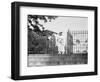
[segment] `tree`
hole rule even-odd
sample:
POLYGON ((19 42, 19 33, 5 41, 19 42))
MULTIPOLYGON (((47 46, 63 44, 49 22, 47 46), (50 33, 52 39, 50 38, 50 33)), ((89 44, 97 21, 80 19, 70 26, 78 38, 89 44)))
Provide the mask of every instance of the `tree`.
POLYGON ((47 41, 46 43, 47 40, 46 31, 44 33, 45 28, 41 23, 40 25, 40 21, 43 21, 44 23, 51 22, 51 20, 56 20, 54 19, 58 17, 56 16, 48 16, 44 15, 46 16, 42 15, 28 15, 28 53, 31 54, 37 53, 37 54, 41 53, 45 53, 47 41), (42 29, 39 28, 42 27, 42 29), (45 37, 44 35, 45 33, 45 37))
POLYGON ((41 24, 40 24, 39 20, 42 20, 44 23, 51 22, 51 20, 56 20, 54 19, 58 17, 57 16, 53 16, 41 15, 28 15, 28 28, 29 30, 31 25, 33 28, 32 28, 35 32, 39 32, 44 31, 45 27, 41 24), (38 27, 42 27, 42 31, 40 28, 38 27))

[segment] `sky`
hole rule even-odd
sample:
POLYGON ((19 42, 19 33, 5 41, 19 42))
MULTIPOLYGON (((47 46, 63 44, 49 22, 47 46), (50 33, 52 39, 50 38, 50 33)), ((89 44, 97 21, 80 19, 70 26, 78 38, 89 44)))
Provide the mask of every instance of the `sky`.
POLYGON ((59 33, 60 32, 64 32, 68 30, 69 28, 70 31, 75 30, 73 31, 78 30, 76 31, 83 30, 88 30, 88 18, 86 17, 72 17, 64 16, 60 16, 58 17, 54 20, 50 21, 52 22, 43 23, 43 25, 45 28, 45 30, 49 30, 59 33))

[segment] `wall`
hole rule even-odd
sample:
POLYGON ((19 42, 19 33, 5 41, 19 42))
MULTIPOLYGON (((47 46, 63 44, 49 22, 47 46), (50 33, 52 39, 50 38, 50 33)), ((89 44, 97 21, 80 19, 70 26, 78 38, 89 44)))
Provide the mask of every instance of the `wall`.
MULTIPOLYGON (((11 61, 11 5, 10 5, 13 0, 1 0, 0 3, 0 38, 1 36, 0 43, 0 56, 1 54, 0 59, 0 82, 12 82, 14 81, 10 79, 10 77, 11 67, 10 69, 11 63, 10 65, 11 61)), ((96 6, 98 6, 98 10, 100 10, 100 0, 19 0, 22 1, 35 2, 48 3, 52 3, 65 4, 80 5, 96 6)), ((92 81, 99 82, 99 79, 100 75, 96 76, 92 76, 76 77, 71 77, 59 78, 47 79, 43 79, 35 80, 33 81, 36 82, 42 82, 40 81, 47 82, 53 82, 51 81, 60 82, 74 82, 72 81, 77 82, 90 82, 92 81)), ((33 80, 26 80, 26 82, 32 82, 33 80)), ((100 16, 98 16, 98 21, 100 21, 100 16)), ((99 55, 98 58, 100 58, 100 50, 98 54, 99 55)), ((100 42, 100 37, 98 38, 98 42, 100 42)), ((99 45, 98 48, 99 50, 100 46, 100 43, 97 45, 99 45)), ((98 31, 100 31, 100 27, 99 29, 98 27, 98 31)), ((98 33, 100 36, 100 32, 98 33)), ((99 14, 100 12, 100 11, 98 12, 99 14)), ((99 63, 100 61, 100 60, 98 61, 99 63)), ((20 82, 22 82, 21 80, 20 82)), ((100 68, 100 65, 99 66, 100 68)), ((100 71, 99 72, 100 74, 100 71)))

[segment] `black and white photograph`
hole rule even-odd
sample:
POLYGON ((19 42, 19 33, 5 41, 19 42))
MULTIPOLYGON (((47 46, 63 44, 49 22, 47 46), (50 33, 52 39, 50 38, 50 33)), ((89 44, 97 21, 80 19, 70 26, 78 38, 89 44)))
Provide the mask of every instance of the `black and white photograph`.
POLYGON ((41 15, 35 15, 29 14, 27 17, 27 22, 28 22, 27 26, 28 34, 28 53, 27 57, 28 59, 27 64, 28 67, 37 66, 47 66, 64 65, 71 65, 84 64, 88 64, 88 17, 69 16, 59 16, 41 15))
POLYGON ((89 6, 71 5, 51 4, 40 3, 22 2, 13 2, 12 5, 12 53, 11 62, 12 60, 11 67, 12 67, 11 74, 12 79, 16 80, 29 79, 52 78, 61 77, 86 76, 89 75, 97 75, 97 7, 89 6))

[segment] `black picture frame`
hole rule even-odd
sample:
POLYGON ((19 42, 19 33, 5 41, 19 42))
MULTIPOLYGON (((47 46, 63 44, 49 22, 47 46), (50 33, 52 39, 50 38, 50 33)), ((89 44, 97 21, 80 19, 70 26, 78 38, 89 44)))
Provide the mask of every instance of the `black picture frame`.
POLYGON ((11 7, 11 28, 12 26, 11 31, 11 78, 15 80, 19 80, 32 79, 50 78, 66 77, 81 76, 96 75, 97 75, 97 60, 98 62, 97 58, 98 60, 97 55, 97 49, 98 51, 97 47, 98 43, 97 42, 97 36, 98 38, 97 32, 98 28, 97 30, 97 21, 98 23, 97 19, 98 15, 97 17, 97 7, 93 6, 85 6, 69 5, 53 4, 38 3, 24 2, 12 2, 11 7), (85 10, 90 11, 88 10, 93 10, 95 14, 94 23, 95 24, 94 27, 94 38, 95 36, 94 41, 94 72, 89 72, 73 73, 68 73, 54 74, 38 75, 21 76, 20 75, 20 13, 19 15, 20 11, 20 7, 22 6, 31 7, 43 7, 50 8, 65 9, 74 9, 81 10, 85 10))

